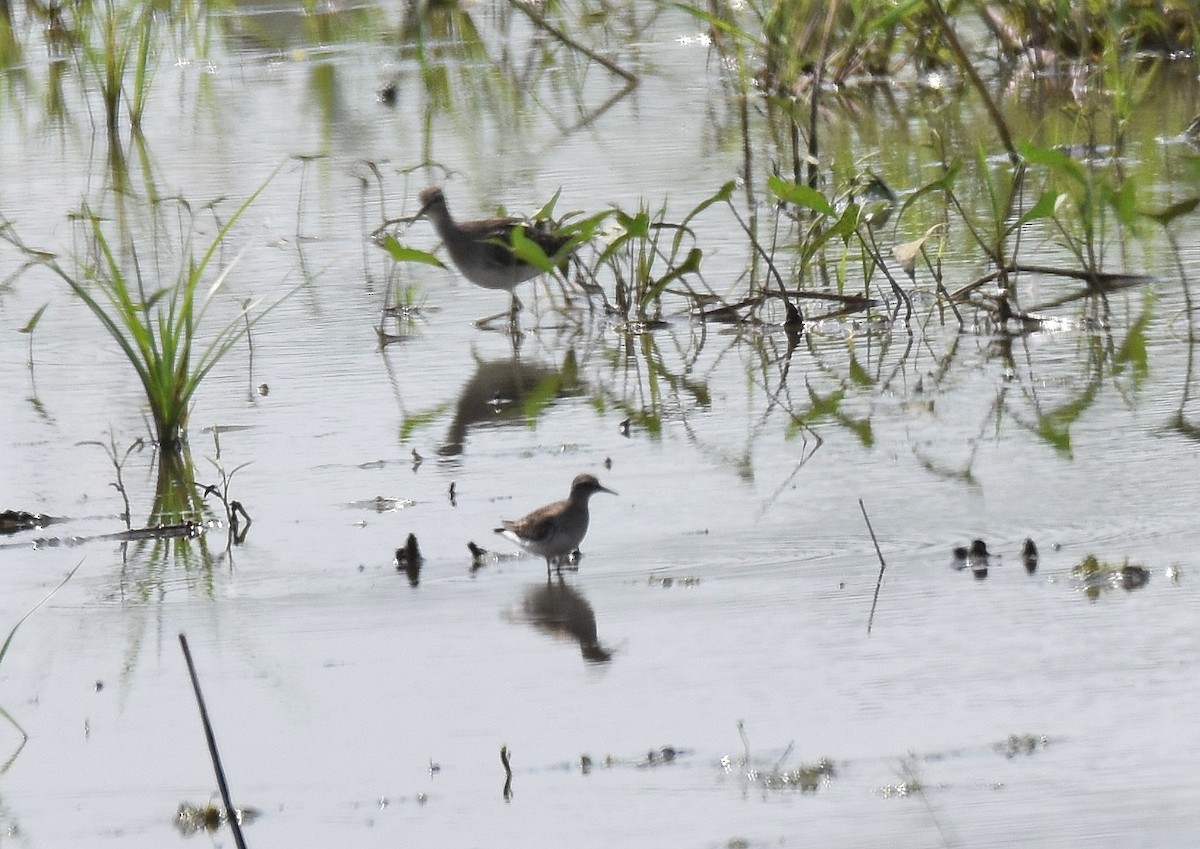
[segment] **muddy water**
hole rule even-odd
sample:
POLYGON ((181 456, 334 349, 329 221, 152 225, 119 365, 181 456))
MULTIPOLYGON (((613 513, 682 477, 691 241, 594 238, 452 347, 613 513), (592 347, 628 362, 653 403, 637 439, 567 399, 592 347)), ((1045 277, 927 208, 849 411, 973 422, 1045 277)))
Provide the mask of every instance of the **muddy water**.
MULTIPOLYGON (((214 424, 232 488, 254 519, 243 544, 227 550, 220 529, 176 558, 155 544, 36 546, 33 538, 104 533, 123 528, 112 463, 92 441, 114 438, 120 455, 144 430, 140 387, 93 317, 47 274, 26 271, 1 293, 0 507, 74 517, 73 523, 8 538, 0 630, 15 622, 82 560, 77 575, 21 628, 0 668, 0 704, 30 736, 1 778, 0 821, 14 846, 160 846, 178 841, 175 809, 215 799, 212 775, 176 639, 189 634, 236 800, 261 812, 247 832, 250 845, 722 846, 815 840, 838 846, 1185 845, 1196 832, 1197 732, 1189 717, 1200 660, 1195 614, 1197 464, 1194 440, 1171 422, 1188 408, 1189 357, 1182 290, 1163 260, 1158 285, 1111 298, 1109 332, 1082 330, 1085 310, 1068 309, 1060 326, 1016 340, 932 320, 915 329, 818 322, 790 353, 783 333, 699 326, 682 315, 654 334, 630 334, 586 313, 556 314, 551 292, 525 287, 522 342, 472 323, 507 306, 504 295, 472 288, 451 271, 402 269, 399 282, 419 286, 419 306, 400 343, 378 347, 387 265, 365 237, 383 217, 411 212, 416 190, 436 175, 401 176, 426 150, 415 116, 425 105, 412 60, 375 41, 329 49, 299 35, 283 46, 241 40, 157 69, 146 137, 161 183, 192 198, 244 197, 287 155, 322 154, 308 165, 287 164, 237 231, 245 252, 212 314, 231 316, 239 299, 298 290, 254 331, 205 381, 195 403, 190 447, 200 483, 217 483, 214 424), (490 529, 564 493, 577 472, 591 471, 621 495, 596 497, 580 570, 547 585, 540 561, 496 556, 472 572, 468 541, 511 555, 490 529), (1087 554, 1150 569, 1145 587, 1084 592, 1070 572, 1087 554), (951 549, 980 535, 997 555, 984 581, 951 567, 951 549), (391 562, 409 532, 427 557, 415 587, 391 562), (868 635, 879 567, 859 501, 869 513, 887 568, 868 635), (375 102, 375 91, 395 70, 402 73, 395 110, 375 102), (1027 536, 1043 551, 1037 572, 1027 575, 1017 552, 1027 536), (512 750, 512 799, 505 799, 500 746, 512 750), (826 758, 834 768, 802 790, 802 772, 826 758), (32 340, 17 331, 48 301, 32 340), (383 208, 365 159, 385 174, 383 208)), ((740 147, 719 144, 726 94, 690 19, 663 14, 637 39, 642 85, 584 130, 563 131, 564 106, 434 115, 432 157, 457 170, 446 191, 462 215, 538 205, 562 185, 564 210, 664 201, 678 218, 737 171, 740 147)), ((39 99, 10 85, 3 120, 3 212, 32 244, 70 247, 67 213, 106 179, 80 99, 61 132, 45 129, 39 99)), ((706 281, 720 292, 735 286, 747 253, 734 225, 702 222, 706 281)), ((133 452, 122 470, 135 522, 151 515, 155 478, 151 453, 133 452)), ((599 104, 620 86, 588 76, 587 102, 599 104)), ((0 722, 0 758, 18 749, 20 735, 0 722)), ((432 250, 431 228, 418 222, 405 240, 432 250)))

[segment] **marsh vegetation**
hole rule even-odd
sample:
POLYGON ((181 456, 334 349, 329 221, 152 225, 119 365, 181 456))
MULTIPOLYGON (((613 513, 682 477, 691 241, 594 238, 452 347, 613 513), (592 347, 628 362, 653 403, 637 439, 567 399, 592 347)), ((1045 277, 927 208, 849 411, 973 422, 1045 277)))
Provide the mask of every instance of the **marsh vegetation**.
POLYGON ((0 3, 0 350, 4 355, 3 555, 9 576, 0 621, 26 624, 1 650, 0 715, 12 719, 0 821, 25 846, 169 843, 175 810, 196 829, 220 826, 183 676, 167 647, 185 627, 212 662, 205 681, 237 803, 263 812, 249 828, 250 843, 580 845, 752 845, 807 838, 840 845, 990 843, 1184 843, 1197 829, 1188 731, 1126 721, 1132 715, 1185 715, 1197 669, 1190 553, 1196 549, 1195 243, 1200 192, 1196 8, 1186 3, 719 2, 173 5, 106 2, 0 3), (506 249, 546 273, 517 287, 523 307, 512 324, 475 325, 508 297, 465 282, 427 221, 413 220, 426 187, 444 187, 460 217, 522 216, 506 249), (490 539, 500 516, 552 499, 580 472, 593 472, 623 494, 596 511, 577 572, 552 580, 490 539), (992 551, 980 582, 955 573, 952 547, 985 536, 992 551), (33 617, 22 619, 83 557, 79 572, 33 617), (420 539, 419 569, 397 569, 393 557, 420 539), (566 241, 550 256, 528 234, 554 230, 566 241), (1036 540, 1037 568, 1022 568, 1025 539, 1036 540), (82 764, 51 783, 47 763, 82 764))

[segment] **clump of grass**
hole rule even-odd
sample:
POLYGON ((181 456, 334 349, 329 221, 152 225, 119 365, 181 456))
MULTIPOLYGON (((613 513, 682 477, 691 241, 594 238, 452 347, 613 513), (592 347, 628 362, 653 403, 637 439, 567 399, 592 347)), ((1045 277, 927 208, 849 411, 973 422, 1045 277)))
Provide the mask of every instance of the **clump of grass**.
MULTIPOLYGON (((695 305, 719 300, 703 283, 701 272, 703 252, 697 245, 691 223, 716 203, 729 206, 734 184, 730 182, 696 205, 678 223, 668 220, 666 202, 653 211, 644 203, 633 213, 617 209, 611 212, 612 224, 605 244, 586 274, 595 284, 603 276, 611 275, 614 281, 614 302, 606 305, 611 312, 628 321, 654 323, 661 320, 663 295, 675 294, 695 305)), ((597 229, 604 219, 594 218, 588 221, 597 229)))
POLYGON ((169 285, 155 287, 142 273, 135 246, 129 241, 120 253, 107 236, 101 216, 85 208, 83 215, 92 250, 77 272, 63 267, 55 257, 21 246, 29 256, 37 256, 74 291, 119 346, 140 378, 148 401, 157 444, 165 454, 178 454, 186 443, 186 432, 192 399, 203 380, 234 344, 283 299, 274 302, 251 318, 251 311, 263 301, 242 304, 242 310, 206 340, 201 331, 208 308, 236 263, 226 265, 207 289, 203 288, 211 262, 234 225, 264 190, 273 174, 265 180, 218 231, 197 261, 189 242, 177 279, 169 285), (123 263, 117 253, 129 257, 123 263))

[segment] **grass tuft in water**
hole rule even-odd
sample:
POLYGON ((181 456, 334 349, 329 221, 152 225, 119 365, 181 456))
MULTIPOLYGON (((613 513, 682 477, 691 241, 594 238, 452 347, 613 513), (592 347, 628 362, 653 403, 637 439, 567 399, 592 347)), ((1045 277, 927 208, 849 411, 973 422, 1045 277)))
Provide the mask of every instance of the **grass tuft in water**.
POLYGON ((185 444, 191 402, 202 381, 238 340, 282 301, 282 297, 252 317, 251 313, 262 301, 243 304, 242 310, 205 341, 200 334, 208 308, 237 261, 226 266, 207 289, 202 289, 211 262, 231 230, 269 183, 274 174, 268 177, 219 230, 198 260, 189 247, 175 283, 156 288, 143 275, 135 246, 130 242, 119 252, 106 233, 101 216, 85 208, 83 216, 91 243, 91 254, 78 272, 67 271, 54 257, 25 250, 40 257, 71 288, 115 340, 139 376, 149 404, 156 441, 163 453, 178 454, 185 444), (117 254, 129 257, 123 263, 117 254))

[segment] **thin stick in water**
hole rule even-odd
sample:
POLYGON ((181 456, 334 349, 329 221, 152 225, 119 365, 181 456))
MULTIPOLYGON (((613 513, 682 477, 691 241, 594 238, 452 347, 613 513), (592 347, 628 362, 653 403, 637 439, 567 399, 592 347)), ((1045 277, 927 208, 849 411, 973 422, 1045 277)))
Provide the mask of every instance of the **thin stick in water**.
POLYGON ((506 774, 506 780, 503 791, 503 796, 506 802, 511 800, 513 794, 511 786, 513 773, 510 764, 509 751, 506 745, 502 745, 500 752, 500 758, 506 774))
POLYGON ((219 789, 225 809, 227 820, 234 835, 235 842, 238 849, 246 849, 237 813, 232 803, 212 728, 195 669, 186 637, 182 632, 179 639, 197 702, 208 747, 219 789))
POLYGON ((872 625, 878 599, 881 588, 883 576, 886 568, 886 564, 869 519, 863 500, 859 498, 859 504, 878 557, 880 564, 880 568, 869 617, 867 631, 868 635, 871 633, 872 625))

